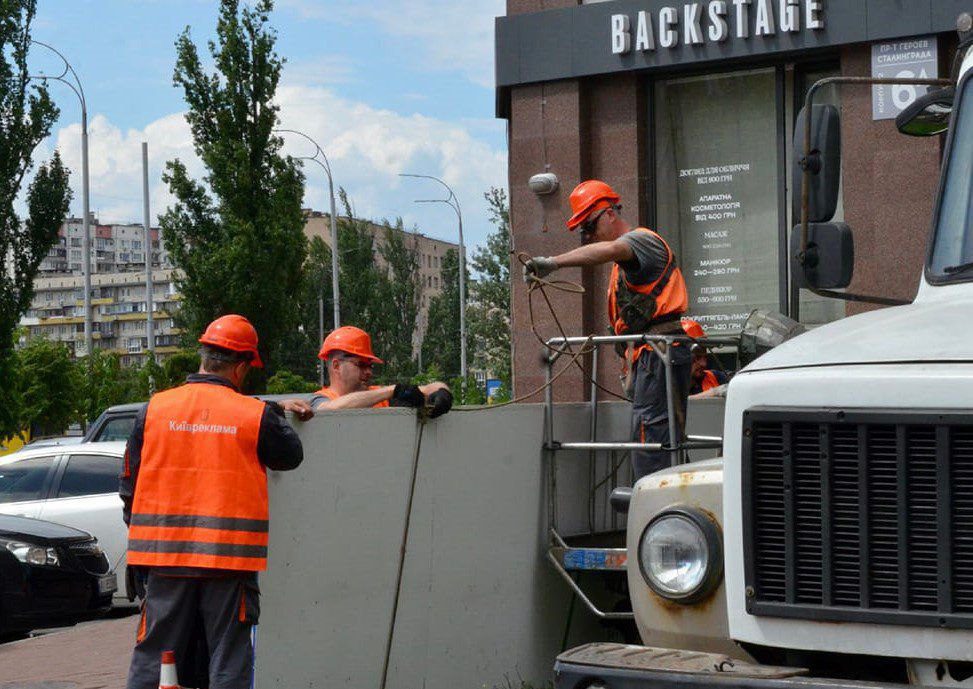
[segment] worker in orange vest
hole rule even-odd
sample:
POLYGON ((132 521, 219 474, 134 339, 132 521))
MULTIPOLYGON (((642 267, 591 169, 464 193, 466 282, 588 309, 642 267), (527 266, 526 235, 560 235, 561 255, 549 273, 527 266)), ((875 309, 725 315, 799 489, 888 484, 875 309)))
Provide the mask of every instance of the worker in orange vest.
POLYGON ((371 385, 374 365, 384 363, 373 353, 370 336, 363 330, 353 326, 342 326, 331 332, 324 340, 318 355, 325 363, 329 376, 329 385, 320 389, 312 399, 311 404, 315 411, 361 408, 382 408, 392 406, 423 407, 428 405, 430 417, 434 418, 448 412, 454 400, 448 386, 441 382, 435 382, 420 386, 405 384, 378 386, 371 385))
POLYGON ((729 379, 727 373, 721 370, 709 368, 709 357, 706 347, 701 344, 694 344, 692 348, 691 379, 690 396, 711 396, 711 394, 703 395, 727 383, 729 379))
POLYGON ((129 528, 127 564, 146 571, 144 600, 127 682, 127 689, 158 689, 161 653, 166 649, 185 654, 198 629, 203 631, 209 656, 209 686, 213 689, 251 687, 253 662, 251 628, 259 619, 258 572, 266 568, 269 537, 267 470, 292 470, 304 460, 301 441, 285 419, 285 409, 304 421, 314 414, 305 401, 266 402, 240 394, 240 387, 250 367, 262 367, 256 331, 246 317, 227 315, 213 321, 200 338, 201 366, 182 386, 153 395, 145 409, 138 415, 127 445, 120 485, 124 519, 129 528))
MULTIPOLYGON (((621 198, 605 181, 589 180, 576 186, 569 198, 572 214, 566 225, 570 231, 578 230, 583 246, 553 257, 532 257, 524 266, 524 279, 544 278, 559 268, 613 263, 608 290, 608 313, 610 327, 615 334, 649 333, 663 335, 685 335, 681 320, 688 303, 686 286, 675 255, 666 241, 655 231, 641 227, 633 227, 621 217, 621 198)), ((633 347, 628 354, 633 376, 633 440, 637 442, 670 444, 665 366, 647 343, 633 347)), ((690 377, 690 348, 676 344, 671 351, 677 437, 683 436, 690 377)), ((670 465, 669 453, 634 451, 633 462, 636 479, 670 465)))

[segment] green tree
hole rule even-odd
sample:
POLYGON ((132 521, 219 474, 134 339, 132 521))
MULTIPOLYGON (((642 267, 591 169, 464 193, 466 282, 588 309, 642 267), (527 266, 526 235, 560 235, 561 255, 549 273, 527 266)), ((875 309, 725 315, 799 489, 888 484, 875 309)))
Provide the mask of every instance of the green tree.
POLYGON ((458 282, 459 268, 458 253, 451 249, 444 254, 441 271, 442 292, 430 300, 428 310, 428 322, 422 345, 422 359, 425 367, 435 366, 450 379, 460 377, 461 361, 459 303, 459 287, 458 282))
POLYGON ((200 360, 198 352, 192 349, 182 349, 164 360, 162 367, 164 375, 163 382, 157 389, 166 389, 183 384, 189 374, 195 373, 199 370, 200 360))
POLYGON ((79 372, 80 378, 80 419, 86 423, 92 422, 108 407, 119 404, 142 401, 148 398, 148 392, 140 375, 140 369, 136 367, 123 367, 118 354, 96 349, 91 354, 79 372))
MULTIPOLYGON (((241 9, 238 0, 221 0, 215 40, 208 44, 216 71, 208 74, 187 28, 178 38, 174 84, 182 89, 188 108, 187 114, 196 152, 207 170, 203 181, 192 180, 181 160, 170 161, 163 176, 177 202, 159 220, 174 264, 183 272, 178 286, 184 297, 179 317, 190 334, 200 333, 217 315, 240 313, 252 321, 259 334, 261 356, 270 368, 282 334, 296 330, 298 319, 294 295, 300 290, 307 247, 301 209, 305 180, 297 162, 280 154, 282 140, 272 132, 278 124, 278 107, 274 101, 284 61, 275 53, 276 31, 268 24, 273 1, 257 0, 254 6, 241 9)), ((255 387, 261 387, 259 373, 255 387)))
POLYGON ((505 190, 494 188, 484 194, 489 206, 490 218, 496 229, 487 238, 485 246, 476 249, 471 258, 471 264, 477 278, 471 282, 471 300, 468 310, 469 334, 476 346, 472 353, 473 367, 490 373, 501 380, 505 389, 509 390, 511 381, 510 282, 510 250, 509 209, 505 190))
POLYGON ((302 285, 297 295, 298 323, 297 327, 283 334, 279 342, 275 360, 279 369, 284 369, 308 380, 320 380, 317 355, 321 342, 320 299, 324 298, 324 333, 329 332, 332 324, 331 277, 331 250, 320 237, 313 237, 309 243, 309 249, 303 272, 302 285))
POLYGON ((388 267, 375 294, 385 312, 382 325, 373 335, 385 364, 382 370, 383 378, 390 381, 409 379, 418 372, 413 352, 414 339, 418 324, 419 302, 421 291, 420 260, 418 249, 418 235, 414 233, 409 234, 404 231, 402 220, 398 219, 393 227, 386 222, 384 240, 378 251, 388 267))
MULTIPOLYGON (((26 194, 27 216, 22 222, 15 212, 14 206, 25 180, 34 168, 33 153, 38 144, 48 136, 59 112, 50 97, 45 83, 30 80, 27 64, 32 22, 36 11, 36 0, 8 0, 0 4, 0 266, 0 350, 0 373, 5 382, 14 370, 14 330, 29 306, 33 295, 33 281, 40 263, 56 240, 58 230, 68 210, 71 194, 68 184, 68 173, 57 154, 38 168, 26 194)), ((10 384, 0 386, 0 437, 5 437, 17 431, 19 401, 10 384)))
POLYGON ((267 391, 270 394, 309 393, 318 390, 318 384, 310 381, 285 369, 280 369, 268 380, 267 391))
POLYGON ((36 429, 36 435, 54 435, 63 433, 76 418, 84 394, 84 386, 81 376, 82 363, 76 363, 71 352, 64 344, 52 342, 44 338, 34 338, 16 352, 18 393, 22 401, 22 406, 18 420, 18 428, 30 427, 36 429))

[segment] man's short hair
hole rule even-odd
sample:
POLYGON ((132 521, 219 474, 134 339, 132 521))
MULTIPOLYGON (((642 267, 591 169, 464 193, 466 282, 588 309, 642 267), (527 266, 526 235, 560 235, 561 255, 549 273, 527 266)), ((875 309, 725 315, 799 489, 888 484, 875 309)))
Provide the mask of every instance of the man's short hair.
POLYGON ((201 366, 205 371, 213 373, 219 373, 229 369, 243 361, 250 362, 254 358, 251 352, 239 352, 208 344, 204 344, 199 347, 199 352, 201 359, 201 366))

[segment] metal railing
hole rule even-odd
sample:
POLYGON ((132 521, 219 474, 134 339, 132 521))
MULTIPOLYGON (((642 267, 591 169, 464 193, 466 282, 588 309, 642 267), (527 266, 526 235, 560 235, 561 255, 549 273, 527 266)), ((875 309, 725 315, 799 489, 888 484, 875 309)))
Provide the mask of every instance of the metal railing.
MULTIPOLYGON (((555 455, 558 451, 588 451, 592 486, 596 484, 595 457, 598 452, 655 451, 669 452, 672 466, 687 462, 686 452, 692 450, 720 449, 723 437, 681 434, 674 412, 676 403, 672 377, 672 349, 674 345, 690 347, 694 344, 701 344, 712 350, 739 352, 739 337, 692 338, 684 335, 635 334, 616 336, 575 337, 556 337, 546 341, 549 354, 545 357, 545 421, 544 448, 552 453, 551 464, 552 476, 556 476, 555 455), (618 343, 636 346, 647 344, 663 362, 666 374, 667 411, 669 420, 669 443, 620 441, 616 442, 599 442, 597 438, 599 391, 603 388, 598 381, 600 347, 618 343), (555 439, 553 380, 555 363, 563 356, 574 356, 571 347, 590 347, 590 368, 587 379, 590 384, 589 415, 589 440, 565 442, 555 439)), ((625 550, 617 548, 571 548, 557 531, 557 482, 554 478, 549 496, 549 530, 551 542, 547 555, 548 560, 575 595, 593 615, 602 620, 632 620, 632 613, 603 611, 583 590, 571 572, 624 572, 627 567, 625 550)), ((589 513, 589 535, 594 535, 593 519, 589 513)), ((591 512, 594 499, 592 495, 589 506, 591 512)), ((611 523, 615 527, 615 514, 611 523)))

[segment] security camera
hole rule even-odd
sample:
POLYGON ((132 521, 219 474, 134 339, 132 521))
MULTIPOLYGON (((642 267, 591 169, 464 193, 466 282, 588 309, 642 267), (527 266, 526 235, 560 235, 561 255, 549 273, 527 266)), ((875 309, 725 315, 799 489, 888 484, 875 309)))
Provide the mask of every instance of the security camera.
POLYGON ((557 176, 552 173, 541 173, 531 176, 528 182, 528 186, 531 191, 538 195, 545 195, 550 194, 557 190, 559 183, 557 176))

